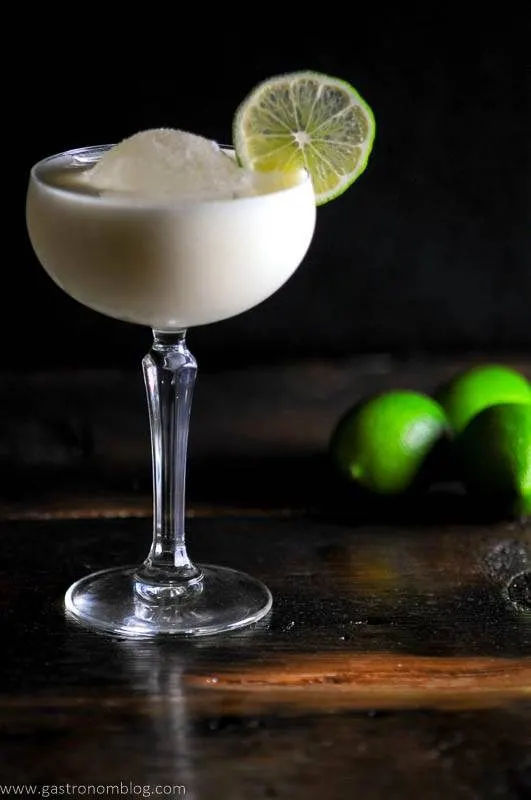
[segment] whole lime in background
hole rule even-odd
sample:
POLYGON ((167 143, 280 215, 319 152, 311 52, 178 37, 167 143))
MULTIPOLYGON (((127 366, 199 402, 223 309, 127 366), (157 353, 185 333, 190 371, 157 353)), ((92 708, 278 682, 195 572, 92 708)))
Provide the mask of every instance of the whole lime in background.
POLYGON ((385 495, 395 495, 403 493, 414 484, 427 459, 438 443, 446 438, 448 427, 446 416, 440 405, 426 394, 404 390, 393 390, 366 398, 345 413, 335 428, 330 439, 329 452, 334 466, 343 477, 370 491, 385 495))
POLYGON ((447 383, 434 393, 434 398, 444 409, 451 427, 455 433, 461 432, 472 419, 484 409, 495 405, 511 403, 531 403, 531 384, 521 373, 504 365, 492 364, 481 364, 465 370, 455 376, 447 383))
POLYGON ((468 491, 488 504, 512 515, 527 516, 531 515, 531 403, 507 403, 488 407, 475 416, 456 440, 456 447, 462 470, 463 480, 468 491))

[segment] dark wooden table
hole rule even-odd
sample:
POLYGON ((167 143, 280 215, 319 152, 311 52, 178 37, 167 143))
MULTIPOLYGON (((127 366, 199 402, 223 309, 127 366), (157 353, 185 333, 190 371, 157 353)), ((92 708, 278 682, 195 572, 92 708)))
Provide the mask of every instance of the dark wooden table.
MULTIPOLYGON (((193 641, 133 642, 87 632, 64 618, 61 598, 68 584, 88 571, 143 559, 150 544, 150 471, 147 420, 140 374, 92 373, 3 375, 0 384, 0 464, 2 468, 0 601, 2 626, 0 786, 45 785, 52 794, 80 797, 120 795, 204 798, 309 798, 514 800, 531 796, 531 610, 530 603, 531 525, 527 522, 495 520, 472 506, 457 484, 449 483, 412 503, 368 503, 346 497, 330 476, 323 453, 328 435, 340 413, 363 394, 396 385, 428 391, 472 359, 398 362, 384 356, 339 362, 295 364, 199 375, 190 444, 188 541, 192 557, 244 569, 266 581, 274 595, 274 611, 263 625, 240 633, 193 641)), ((531 377, 531 361, 505 359, 531 377)))

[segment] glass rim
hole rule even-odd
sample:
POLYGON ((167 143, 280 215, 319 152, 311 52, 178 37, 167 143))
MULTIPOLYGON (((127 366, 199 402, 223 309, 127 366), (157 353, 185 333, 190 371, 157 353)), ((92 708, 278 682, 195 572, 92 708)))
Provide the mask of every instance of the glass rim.
MULTIPOLYGON (((102 154, 112 148, 115 144, 110 143, 79 147, 57 152, 41 159, 33 164, 30 170, 30 181, 56 196, 82 199, 85 203, 115 207, 124 207, 134 209, 176 209, 181 210, 202 205, 217 205, 221 206, 254 203, 303 190, 309 185, 313 195, 313 188, 310 175, 307 170, 300 170, 305 174, 298 183, 260 194, 231 198, 187 198, 147 200, 141 197, 125 194, 92 195, 60 186, 55 186, 43 179, 42 170, 54 162, 62 159, 71 158, 74 166, 86 166, 97 162, 97 157, 82 159, 82 155, 94 154, 102 154)), ((219 144, 221 149, 230 153, 236 153, 233 146, 219 144)))

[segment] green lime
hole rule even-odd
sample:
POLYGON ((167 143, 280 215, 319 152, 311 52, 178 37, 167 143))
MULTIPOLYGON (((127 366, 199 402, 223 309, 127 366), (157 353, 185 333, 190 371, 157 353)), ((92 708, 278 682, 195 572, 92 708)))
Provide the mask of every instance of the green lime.
POLYGON ((373 144, 375 133, 375 119, 372 111, 356 90, 347 82, 318 72, 302 71, 271 77, 255 87, 239 106, 233 122, 233 142, 238 160, 246 167, 260 171, 306 169, 312 179, 317 205, 323 204, 343 193, 365 169, 373 144))
POLYGON ((463 430, 472 418, 484 409, 493 405, 511 403, 531 403, 531 385, 523 375, 515 370, 502 365, 492 364, 474 366, 458 374, 436 392, 434 397, 445 410, 449 422, 454 431, 458 433, 463 430))
POLYGON ((444 440, 448 426, 445 413, 437 402, 425 394, 402 390, 394 390, 373 396, 353 407, 342 417, 332 434, 329 448, 332 461, 340 474, 359 485, 376 493, 394 495, 401 493, 412 487, 428 458, 438 443, 444 440))
POLYGON ((492 504, 518 515, 526 516, 531 514, 531 403, 510 403, 488 407, 476 415, 456 440, 456 444, 462 467, 463 479, 468 490, 473 494, 485 499, 488 504, 492 504))

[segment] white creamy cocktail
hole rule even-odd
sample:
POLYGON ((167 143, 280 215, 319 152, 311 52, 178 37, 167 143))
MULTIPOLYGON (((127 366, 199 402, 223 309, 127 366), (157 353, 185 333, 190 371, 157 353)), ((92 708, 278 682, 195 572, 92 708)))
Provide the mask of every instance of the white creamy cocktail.
POLYGON ((152 434, 154 501, 154 528, 152 548, 143 566, 103 571, 81 579, 66 592, 67 612, 92 627, 135 637, 167 633, 187 635, 204 635, 229 630, 257 621, 270 610, 272 599, 266 586, 243 573, 226 568, 191 564, 184 541, 184 493, 188 423, 197 364, 185 345, 186 328, 234 316, 258 304, 280 288, 299 266, 310 244, 315 224, 315 200, 311 179, 303 169, 263 174, 238 167, 232 154, 199 137, 178 131, 159 130, 142 132, 117 146, 85 148, 60 154, 39 163, 32 169, 27 199, 27 226, 35 253, 50 276, 69 296, 106 315, 153 328, 154 344, 143 362, 152 434))
MULTIPOLYGON (((301 263, 311 240, 315 222, 315 201, 311 181, 305 170, 288 173, 253 173, 239 168, 231 157, 218 149, 212 151, 212 187, 208 185, 208 175, 204 173, 195 187, 192 173, 179 182, 179 172, 171 173, 172 147, 183 146, 180 132, 163 130, 136 135, 133 152, 121 157, 129 162, 129 173, 111 174, 104 180, 92 163, 107 151, 103 148, 93 148, 61 154, 38 164, 32 171, 27 204, 28 231, 37 256, 54 281, 76 300, 106 315, 163 330, 174 330, 214 322, 240 313, 260 303, 281 287, 301 263), (135 163, 141 158, 148 163, 160 156, 160 143, 166 147, 162 159, 172 180, 164 172, 158 185, 148 182, 135 163)), ((195 167, 194 162, 186 167, 191 172, 195 167)), ((199 137, 191 137, 194 148, 199 137)), ((216 147, 208 141, 206 148, 216 147)))

